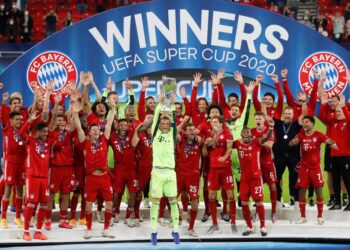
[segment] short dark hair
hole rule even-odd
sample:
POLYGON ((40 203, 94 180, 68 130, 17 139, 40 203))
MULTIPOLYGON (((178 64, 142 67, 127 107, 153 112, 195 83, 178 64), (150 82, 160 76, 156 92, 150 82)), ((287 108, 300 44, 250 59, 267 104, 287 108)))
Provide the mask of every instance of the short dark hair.
POLYGON ((237 94, 235 93, 231 93, 228 95, 228 99, 231 97, 233 97, 237 99, 239 102, 239 98, 237 94))
POLYGON ((123 118, 124 119, 120 119, 119 118, 118 123, 125 122, 127 123, 128 122, 127 119, 123 118))
POLYGON ((270 92, 266 92, 264 95, 264 98, 266 96, 270 96, 273 100, 274 102, 275 100, 275 95, 270 92))
POLYGON ((47 124, 43 122, 40 122, 36 124, 35 127, 35 131, 41 131, 43 129, 48 127, 48 125, 47 124))
POLYGON ((256 113, 255 111, 254 117, 257 116, 263 116, 265 119, 265 114, 263 112, 259 111, 257 111, 256 113))
POLYGON ((223 124, 224 122, 225 124, 225 120, 223 116, 215 116, 210 119, 218 119, 219 123, 223 124))
POLYGON ((91 109, 93 113, 96 113, 97 106, 100 104, 104 105, 106 110, 106 112, 105 116, 106 118, 110 108, 109 107, 105 102, 101 101, 95 101, 92 106, 91 109))
POLYGON ((16 111, 12 111, 11 113, 10 111, 9 117, 10 115, 10 119, 12 119, 16 116, 22 116, 22 114, 21 113, 16 111))
POLYGON ((207 111, 208 117, 212 109, 218 109, 221 116, 222 114, 223 116, 223 110, 221 106, 217 104, 212 104, 208 106, 207 111))
POLYGON ((150 99, 154 100, 154 97, 153 96, 149 96, 144 100, 147 101, 150 99))
POLYGON ((202 100, 205 101, 208 106, 208 102, 206 98, 202 97, 201 97, 197 99, 197 103, 202 100))
POLYGON ((196 126, 192 123, 188 123, 184 125, 184 130, 187 130, 187 127, 196 126))
POLYGON ((90 131, 92 127, 98 127, 99 129, 99 127, 97 123, 93 123, 88 126, 88 131, 90 131))
POLYGON ((315 120, 314 116, 310 116, 306 115, 308 116, 304 116, 303 120, 307 119, 308 120, 312 123, 315 124, 315 120))
POLYGON ((338 101, 340 101, 340 99, 339 95, 332 95, 331 98, 337 98, 338 101))
POLYGON ((107 94, 107 98, 108 98, 112 95, 114 94, 117 95, 117 92, 115 91, 111 91, 107 94))
POLYGON ((57 114, 56 118, 64 117, 62 118, 66 119, 66 116, 63 114, 57 114))
POLYGON ((166 120, 170 122, 171 122, 170 118, 166 115, 164 115, 160 118, 160 122, 162 120, 166 120))
POLYGON ((174 105, 180 105, 182 107, 183 106, 182 103, 178 102, 175 102, 174 105))
POLYGON ((21 102, 21 99, 19 97, 15 96, 15 97, 10 98, 9 102, 10 106, 14 100, 19 100, 17 101, 21 102))

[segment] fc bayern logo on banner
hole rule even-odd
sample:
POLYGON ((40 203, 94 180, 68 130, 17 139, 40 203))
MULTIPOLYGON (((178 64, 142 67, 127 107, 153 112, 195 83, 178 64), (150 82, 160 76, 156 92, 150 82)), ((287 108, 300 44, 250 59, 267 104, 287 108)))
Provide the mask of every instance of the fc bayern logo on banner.
POLYGON ((345 79, 347 75, 347 68, 343 60, 337 55, 333 53, 327 52, 318 52, 309 56, 302 64, 299 71, 299 82, 302 89, 310 96, 313 86, 314 80, 313 70, 316 70, 320 73, 324 72, 326 75, 326 79, 323 87, 329 98, 334 95, 340 95, 345 89, 347 84, 345 79))
POLYGON ((61 90, 66 86, 69 81, 76 83, 78 74, 76 67, 73 61, 68 56, 61 52, 53 51, 47 51, 40 54, 33 59, 29 65, 27 71, 27 81, 32 90, 34 86, 33 81, 38 86, 44 89, 48 82, 52 80, 54 81, 54 92, 57 92, 61 90))

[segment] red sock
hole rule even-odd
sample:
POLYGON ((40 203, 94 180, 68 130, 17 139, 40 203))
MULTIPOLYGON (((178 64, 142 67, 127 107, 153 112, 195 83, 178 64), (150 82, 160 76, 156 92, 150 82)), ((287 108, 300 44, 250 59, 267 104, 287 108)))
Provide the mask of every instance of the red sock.
POLYGON ((46 211, 46 220, 51 220, 52 210, 48 209, 46 211))
POLYGON ((90 211, 88 212, 87 210, 85 213, 87 224, 86 223, 87 227, 87 230, 90 231, 91 231, 92 225, 92 212, 90 211))
POLYGON ((60 219, 61 221, 65 221, 67 217, 67 210, 60 210, 60 219))
POLYGON ((41 230, 44 220, 45 216, 47 213, 46 214, 47 208, 48 207, 39 207, 38 213, 37 216, 37 229, 40 230, 41 230))
POLYGON ((34 204, 28 204, 25 209, 23 214, 24 216, 24 229, 25 231, 29 231, 30 223, 34 209, 34 204))
POLYGON ((258 213, 260 222, 260 228, 265 227, 265 212, 263 202, 257 202, 256 205, 256 212, 258 213))
POLYGON ((126 216, 125 217, 126 219, 130 218, 134 210, 133 207, 129 207, 128 205, 126 212, 126 216))
POLYGON ((167 201, 167 198, 163 197, 162 197, 160 201, 159 214, 159 218, 164 218, 164 214, 167 201))
POLYGON ((204 200, 205 206, 205 210, 204 214, 210 214, 209 205, 209 194, 208 190, 204 190, 203 193, 204 200))
POLYGON ((80 219, 84 219, 85 217, 85 210, 86 204, 85 200, 84 195, 82 195, 81 206, 80 219))
POLYGON ((135 202, 134 208, 134 212, 135 218, 138 218, 139 220, 140 217, 139 213, 140 209, 141 199, 136 199, 135 202))
POLYGON ((323 210, 323 198, 318 198, 316 203, 317 203, 318 218, 322 218, 323 210))
POLYGON ((272 214, 275 214, 276 213, 277 199, 277 190, 273 190, 275 191, 270 191, 270 197, 272 209, 272 214))
POLYGON ((221 189, 221 193, 223 205, 223 211, 222 209, 223 214, 227 214, 227 201, 228 199, 226 191, 227 190, 221 189))
POLYGON ((189 196, 186 194, 181 194, 181 200, 183 208, 183 211, 185 212, 189 211, 188 210, 189 196))
POLYGON ((16 204, 16 218, 20 218, 20 212, 22 208, 22 198, 18 197, 16 197, 16 202, 15 200, 16 204))
POLYGON ((243 202, 242 200, 242 208, 243 216, 246 222, 247 226, 247 227, 252 228, 253 226, 252 227, 251 215, 250 210, 248 204, 248 202, 243 202))
POLYGON ((301 217, 306 218, 306 199, 304 198, 299 198, 299 205, 301 216, 301 217))
POLYGON ((236 207, 235 200, 229 200, 229 207, 231 220, 231 224, 236 224, 235 216, 236 212, 236 207))
POLYGON ((122 199, 122 194, 118 194, 117 199, 117 201, 115 211, 117 214, 120 214, 120 207, 122 199))
POLYGON ((109 228, 110 222, 112 215, 112 210, 107 209, 105 210, 105 214, 104 229, 107 230, 109 228))
POLYGON ((195 220, 197 216, 197 210, 191 209, 190 214, 190 219, 189 226, 188 230, 192 230, 194 226, 195 220))
POLYGON ((216 201, 215 199, 213 200, 209 200, 209 204, 210 210, 211 215, 213 224, 217 224, 217 210, 216 201))
POLYGON ((3 198, 1 202, 2 203, 1 205, 2 215, 2 219, 6 219, 7 210, 8 210, 9 201, 10 200, 3 198))
POLYGON ((76 215, 76 210, 78 202, 79 194, 80 193, 74 193, 72 198, 71 200, 70 215, 70 220, 75 219, 76 215))
MULTIPOLYGON (((104 200, 103 199, 102 197, 98 197, 98 201, 97 208, 98 211, 102 211, 103 205, 104 200)), ((120 203, 119 204, 120 206, 120 203)))

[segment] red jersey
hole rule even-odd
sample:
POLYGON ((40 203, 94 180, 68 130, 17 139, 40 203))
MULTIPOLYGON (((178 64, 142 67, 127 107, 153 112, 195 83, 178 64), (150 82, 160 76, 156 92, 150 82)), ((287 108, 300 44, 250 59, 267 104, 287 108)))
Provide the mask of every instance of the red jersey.
POLYGON ((57 142, 53 139, 49 137, 45 141, 41 141, 33 136, 28 136, 28 131, 30 126, 29 123, 25 123, 20 131, 20 136, 22 137, 23 141, 26 145, 27 158, 26 159, 26 171, 27 177, 30 176, 39 177, 43 177, 47 178, 48 176, 49 164, 51 148, 53 143, 57 143, 56 146, 61 146, 63 142, 57 142))
MULTIPOLYGON (((275 83, 276 88, 278 96, 277 105, 278 106, 274 107, 267 108, 267 115, 276 119, 280 120, 282 115, 283 109, 283 104, 284 106, 283 99, 283 94, 282 89, 280 85, 280 83, 275 83)), ((256 111, 261 111, 261 104, 259 100, 258 99, 259 86, 256 86, 254 87, 252 97, 254 106, 256 111)))
POLYGON ((3 126, 3 143, 4 161, 7 161, 8 163, 19 164, 23 164, 25 161, 26 151, 26 147, 19 133, 19 130, 12 128, 8 122, 4 128, 3 126))
MULTIPOLYGON (((2 124, 10 124, 10 118, 11 108, 6 106, 7 105, 2 104, 1 108, 2 116, 1 114, 2 124)), ((20 112, 23 118, 23 121, 26 121, 28 118, 29 117, 28 108, 22 108, 20 112)))
POLYGON ((181 133, 181 142, 176 146, 177 152, 177 156, 176 172, 180 174, 181 175, 191 175, 195 176, 200 174, 200 164, 202 145, 199 143, 195 141, 192 143, 188 143, 185 133, 181 133))
POLYGON ((195 87, 192 88, 191 99, 191 108, 192 122, 197 128, 202 122, 206 121, 207 117, 207 116, 206 112, 199 112, 197 108, 198 105, 197 100, 197 95, 198 87, 193 86, 195 87))
MULTIPOLYGON (((260 159, 261 163, 263 163, 272 162, 274 158, 273 155, 272 149, 262 146, 261 148, 260 155, 260 159)), ((265 126, 264 130, 260 131, 256 128, 251 129, 252 137, 260 140, 263 136, 267 134, 269 130, 269 126, 265 126)), ((274 133, 273 131, 271 135, 268 139, 268 141, 270 141, 275 142, 275 138, 274 133)))
POLYGON ((322 133, 318 131, 316 131, 311 135, 306 135, 304 130, 301 130, 297 136, 296 137, 300 141, 301 159, 301 165, 305 167, 310 168, 320 167, 320 160, 321 144, 325 142, 328 138, 327 136, 322 133))
POLYGON ((151 135, 150 135, 145 132, 143 132, 139 134, 139 136, 140 140, 137 146, 138 149, 140 154, 139 160, 139 164, 141 167, 146 166, 152 166, 152 139, 151 135))
POLYGON ((241 168, 241 180, 260 179, 261 179, 260 156, 260 151, 262 147, 260 143, 259 139, 253 139, 250 144, 246 144, 241 140, 235 140, 232 147, 237 149, 241 168))
POLYGON ((86 139, 83 144, 84 144, 85 165, 86 171, 86 175, 91 175, 94 171, 99 169, 100 170, 104 172, 107 172, 108 159, 108 141, 104 134, 102 134, 101 136, 100 134, 98 141, 94 144, 90 139, 86 139))
POLYGON ((334 109, 330 109, 332 108, 327 104, 321 104, 318 118, 326 125, 326 134, 328 137, 332 137, 332 124, 337 121, 336 117, 336 113, 334 109))
POLYGON ((53 145, 51 154, 50 165, 52 167, 57 167, 72 166, 73 164, 73 156, 72 137, 72 132, 68 131, 60 132, 57 128, 54 132, 53 130, 51 137, 55 140, 61 142, 63 142, 63 145, 59 147, 54 144, 53 145))
POLYGON ((93 124, 97 124, 101 132, 104 132, 106 124, 106 120, 105 118, 102 122, 99 118, 95 113, 91 112, 87 117, 87 122, 88 126, 89 126, 93 124))
POLYGON ((134 120, 134 122, 130 123, 132 122, 128 122, 128 129, 129 131, 134 130, 139 126, 142 122, 141 122, 138 120, 134 120))
MULTIPOLYGON (((293 121, 297 121, 300 116, 302 112, 302 105, 299 104, 294 101, 294 98, 291 91, 290 90, 289 85, 287 79, 283 79, 283 88, 284 88, 287 100, 287 104, 292 108, 294 112, 294 116, 293 121)), ((315 78, 311 94, 310 95, 310 99, 308 103, 307 104, 307 115, 312 116, 314 116, 314 112, 316 107, 317 95, 319 80, 315 78)))
POLYGON ((133 134, 133 131, 127 131, 126 137, 122 137, 115 131, 114 130, 111 134, 109 141, 109 144, 112 148, 114 156, 114 166, 115 170, 121 170, 125 171, 132 170, 136 168, 135 156, 135 152, 133 146, 132 148, 131 142, 133 134))
POLYGON ((350 156, 350 122, 346 120, 342 120, 332 123, 332 128, 331 130, 332 138, 336 143, 339 149, 338 150, 332 149, 331 150, 331 155, 332 157, 345 156, 350 156))
POLYGON ((74 130, 72 134, 72 138, 73 154, 73 165, 76 166, 84 166, 85 157, 84 156, 84 144, 80 143, 79 140, 77 132, 77 130, 74 130))
MULTIPOLYGON (((212 131, 212 127, 210 123, 210 120, 205 120, 207 121, 203 121, 197 128, 199 131, 199 132, 203 138, 211 137, 210 136, 212 131)), ((226 130, 228 130, 230 132, 229 128, 227 126, 225 122, 223 125, 223 129, 226 130)))
POLYGON ((218 140, 215 146, 209 148, 209 150, 210 168, 223 168, 228 166, 231 167, 231 158, 229 155, 224 162, 219 162, 219 158, 225 155, 225 154, 227 150, 227 140, 233 140, 232 135, 229 130, 225 129, 223 129, 218 135, 218 140))

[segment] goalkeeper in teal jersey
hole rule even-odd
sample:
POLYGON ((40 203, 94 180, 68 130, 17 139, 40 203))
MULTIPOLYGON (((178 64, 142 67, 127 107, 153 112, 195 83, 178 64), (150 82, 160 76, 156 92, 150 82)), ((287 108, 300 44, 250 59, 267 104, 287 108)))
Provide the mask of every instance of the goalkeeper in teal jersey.
POLYGON ((179 222, 179 212, 177 202, 177 183, 175 169, 175 147, 176 139, 175 108, 174 104, 175 100, 175 95, 170 96, 171 102, 171 113, 167 112, 160 113, 165 106, 164 104, 165 98, 163 94, 159 98, 159 104, 156 109, 153 120, 152 129, 153 168, 151 175, 151 193, 153 200, 150 211, 151 225, 152 230, 151 239, 151 243, 156 246, 157 242, 157 220, 160 200, 163 196, 168 198, 171 208, 171 217, 173 225, 173 230, 172 234, 175 244, 179 244, 180 242, 178 230, 179 222))
MULTIPOLYGON (((231 119, 227 120, 227 125, 229 128, 233 136, 234 140, 238 140, 241 139, 241 132, 243 128, 245 125, 245 119, 250 116, 249 115, 247 116, 247 110, 248 102, 251 98, 251 94, 254 88, 255 84, 255 82, 251 81, 249 85, 249 86, 246 87, 248 96, 244 105, 244 108, 242 114, 240 111, 240 106, 238 105, 233 105, 231 106, 230 111, 231 119)), ((239 161, 237 149, 233 149, 232 152, 232 165, 235 181, 236 179, 237 187, 237 191, 239 194, 239 186, 240 182, 241 174, 240 162, 239 161)), ((240 199, 239 201, 239 207, 240 205, 240 199)))

